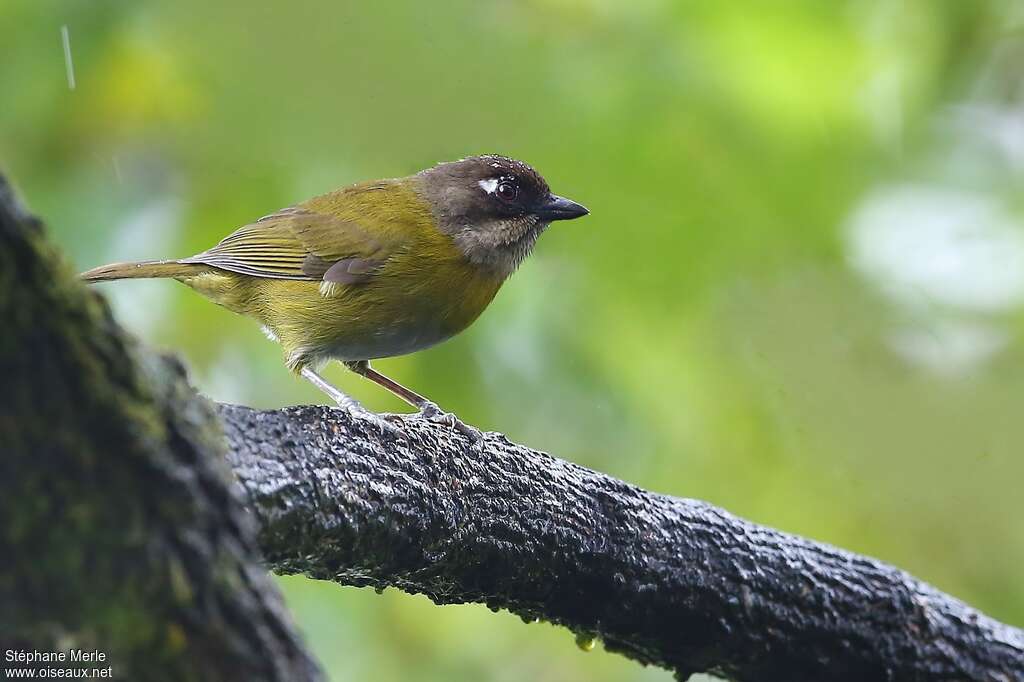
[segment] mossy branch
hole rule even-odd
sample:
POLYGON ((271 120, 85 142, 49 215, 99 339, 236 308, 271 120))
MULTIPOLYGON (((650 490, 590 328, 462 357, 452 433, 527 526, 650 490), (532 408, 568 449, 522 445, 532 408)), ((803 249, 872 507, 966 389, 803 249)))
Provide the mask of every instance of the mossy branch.
POLYGON ((7 183, 0 177, 0 552, 0 661, 8 667, 7 651, 93 649, 103 652, 117 680, 240 680, 290 682, 323 679, 318 667, 301 646, 274 586, 260 563, 251 516, 245 512, 223 457, 223 436, 210 404, 189 387, 179 362, 144 351, 118 328, 101 297, 82 286, 46 240, 40 223, 20 207, 7 183))

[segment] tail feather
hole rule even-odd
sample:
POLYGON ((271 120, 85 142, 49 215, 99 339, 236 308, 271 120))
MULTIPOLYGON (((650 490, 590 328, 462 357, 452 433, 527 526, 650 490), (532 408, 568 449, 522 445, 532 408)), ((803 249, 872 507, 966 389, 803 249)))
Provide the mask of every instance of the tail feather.
POLYGON ((195 274, 197 270, 202 270, 203 266, 184 264, 175 260, 151 260, 151 261, 116 263, 101 266, 84 272, 79 276, 83 280, 89 282, 98 282, 134 278, 172 278, 183 277, 195 274))

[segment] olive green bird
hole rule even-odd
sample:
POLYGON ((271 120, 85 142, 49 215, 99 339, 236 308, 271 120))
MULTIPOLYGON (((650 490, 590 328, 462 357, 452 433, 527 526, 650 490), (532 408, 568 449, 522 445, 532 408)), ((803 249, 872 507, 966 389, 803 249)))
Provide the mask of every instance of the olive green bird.
POLYGON ((365 182, 330 192, 244 225, 204 252, 182 259, 110 264, 87 271, 80 276, 90 282, 135 278, 173 278, 232 311, 258 320, 269 337, 281 344, 287 368, 311 381, 342 407, 360 409, 356 402, 322 378, 318 370, 333 358, 417 407, 424 416, 462 425, 427 399, 370 368, 369 360, 407 354, 435 345, 463 331, 484 311, 503 283, 531 252, 538 238, 552 221, 578 218, 589 213, 582 205, 552 194, 545 180, 528 164, 501 156, 486 155, 440 164, 409 177, 365 182))

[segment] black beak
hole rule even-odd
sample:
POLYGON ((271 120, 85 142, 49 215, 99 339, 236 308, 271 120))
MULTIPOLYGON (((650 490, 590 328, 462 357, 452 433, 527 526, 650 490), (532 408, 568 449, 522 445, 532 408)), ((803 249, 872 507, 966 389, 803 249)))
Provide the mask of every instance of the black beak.
POLYGON ((555 195, 549 195, 546 201, 534 211, 540 218, 547 221, 564 220, 569 220, 581 217, 588 214, 589 210, 583 206, 566 198, 555 195))

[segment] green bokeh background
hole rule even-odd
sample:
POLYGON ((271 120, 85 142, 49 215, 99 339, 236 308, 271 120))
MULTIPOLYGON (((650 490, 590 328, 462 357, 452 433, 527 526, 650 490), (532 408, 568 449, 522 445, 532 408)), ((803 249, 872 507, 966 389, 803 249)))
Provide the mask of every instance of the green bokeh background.
MULTIPOLYGON (((707 500, 744 517, 887 560, 1007 622, 1024 625, 1024 420, 1024 315, 1024 8, 1017 0, 777 1, 568 0, 368 3, 299 0, 253 3, 3 0, 0 11, 0 162, 78 268, 135 258, 186 256, 203 249, 240 224, 320 192, 362 179, 408 174, 440 160, 493 151, 530 161, 557 190, 589 206, 591 217, 553 227, 480 321, 456 340, 414 356, 382 361, 377 366, 475 424, 655 491, 707 500), (76 87, 69 88, 60 27, 68 26, 76 87)), ((435 607, 424 598, 286 578, 279 581, 297 621, 333 680, 670 680, 670 675, 601 651, 581 653, 567 631, 474 606, 435 607)), ((288 374, 253 322, 228 314, 173 282, 145 281, 103 286, 123 323, 148 342, 183 354, 198 387, 213 398, 265 407, 325 401, 323 395, 288 374)), ((400 402, 334 367, 327 375, 374 410, 402 410, 400 402)))

